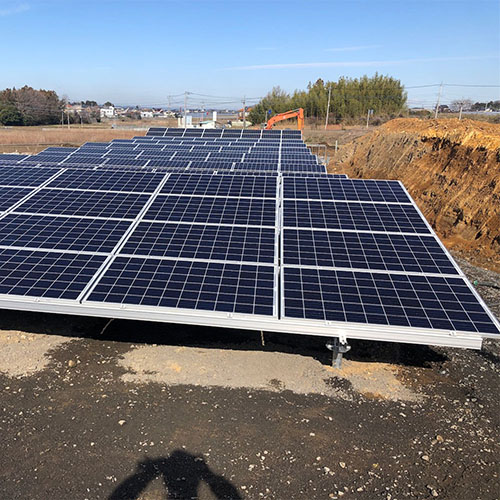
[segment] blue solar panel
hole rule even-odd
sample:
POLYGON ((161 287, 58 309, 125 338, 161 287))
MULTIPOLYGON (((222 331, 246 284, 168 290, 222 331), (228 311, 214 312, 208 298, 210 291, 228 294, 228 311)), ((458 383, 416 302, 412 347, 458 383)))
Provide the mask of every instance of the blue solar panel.
POLYGON ((133 191, 143 193, 152 193, 164 177, 166 175, 148 172, 126 171, 111 171, 102 169, 100 170, 68 170, 49 183, 47 187, 54 188, 63 188, 93 190, 128 191, 133 191))
POLYGON ((462 278, 359 272, 285 267, 284 272, 284 312, 286 317, 373 324, 461 331, 495 334, 500 334, 498 329, 462 278))
POLYGON ((0 249, 0 294, 4 294, 37 297, 67 299, 76 299, 104 261, 107 256, 69 253, 34 251, 7 249, 0 249))
POLYGON ((42 169, 34 167, 25 167, 6 167, 0 168, 0 185, 7 186, 28 186, 37 187, 54 175, 60 170, 56 168, 48 168, 42 169))
POLYGON ((211 263, 195 261, 169 260, 117 257, 90 294, 88 301, 152 306, 262 315, 273 315, 274 293, 275 283, 273 266, 264 266, 224 263, 211 263))
POLYGON ((19 201, 28 194, 32 192, 32 189, 23 188, 5 187, 0 187, 0 211, 4 211, 9 209, 13 205, 19 201))
POLYGON ((87 218, 83 219, 32 215, 24 215, 12 213, 0 220, 0 246, 28 247, 32 248, 66 250, 94 252, 111 252, 130 225, 128 221, 93 219, 87 218))
POLYGON ((199 197, 168 195, 159 195, 144 216, 144 220, 151 220, 179 222, 192 222, 203 223, 274 226, 276 222, 276 201, 271 199, 251 198, 229 198, 199 197))
POLYGON ((436 239, 432 236, 346 232, 336 231, 323 231, 295 229, 285 229, 283 236, 283 256, 285 264, 307 266, 332 267, 425 273, 450 274, 458 274, 457 270, 436 239))
POLYGON ((428 226, 417 211, 412 205, 405 205, 369 203, 294 200, 293 200, 284 200, 283 207, 283 218, 285 227, 334 229, 365 231, 402 232, 415 233, 430 233, 428 226))
POLYGON ((111 218, 135 218, 151 195, 130 193, 130 194, 115 192, 93 192, 50 189, 42 189, 18 207, 16 212, 27 212, 37 214, 52 214, 88 216, 111 218))
POLYGON ((186 174, 171 174, 160 192, 166 194, 182 194, 212 196, 261 197, 269 197, 276 198, 277 194, 277 180, 273 177, 259 177, 222 175, 216 176, 212 175, 186 174))
POLYGON ((340 200, 361 201, 411 203, 410 199, 398 181, 351 179, 337 179, 327 176, 325 177, 306 178, 288 177, 284 179, 284 198, 289 198, 315 200, 340 200))
POLYGON ((137 227, 128 239, 121 253, 147 256, 215 260, 222 260, 243 262, 274 263, 276 251, 275 245, 276 241, 274 228, 183 224, 142 222, 137 227))

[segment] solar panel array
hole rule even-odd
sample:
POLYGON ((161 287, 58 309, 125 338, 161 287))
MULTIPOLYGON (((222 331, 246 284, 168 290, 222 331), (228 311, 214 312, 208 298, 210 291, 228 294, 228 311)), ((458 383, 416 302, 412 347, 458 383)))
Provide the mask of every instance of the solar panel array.
POLYGON ((87 143, 78 148, 50 147, 38 154, 5 160, 9 164, 40 167, 55 166, 74 169, 103 168, 135 168, 157 171, 186 171, 202 173, 227 172, 234 174, 242 174, 263 175, 283 173, 299 174, 326 174, 326 169, 302 142, 300 131, 259 130, 213 130, 197 129, 195 134, 189 129, 151 129, 146 136, 136 137, 130 140, 122 139, 106 143, 87 143))
POLYGON ((5 308, 225 326, 298 333, 480 348, 482 338, 500 336, 500 326, 431 229, 400 181, 348 179, 345 175, 330 175, 304 145, 299 131, 172 129, 152 128, 145 137, 101 143, 88 143, 79 148, 49 148, 34 156, 1 155, 0 166, 0 307, 5 308))

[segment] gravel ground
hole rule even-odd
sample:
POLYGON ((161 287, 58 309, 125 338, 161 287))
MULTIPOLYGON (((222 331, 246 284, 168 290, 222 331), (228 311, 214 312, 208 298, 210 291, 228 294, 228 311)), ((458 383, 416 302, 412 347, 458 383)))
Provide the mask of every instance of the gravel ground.
MULTIPOLYGON (((101 336, 106 320, 1 311, 0 322, 0 499, 143 499, 227 498, 244 499, 401 499, 498 500, 500 496, 499 464, 500 407, 498 402, 500 345, 488 340, 481 351, 355 341, 341 371, 333 369, 323 339, 267 333, 262 347, 260 333, 114 320, 101 336)), ((459 262, 472 280, 500 284, 500 275, 459 262)), ((479 285, 478 290, 498 315, 500 311, 500 289, 479 285)))

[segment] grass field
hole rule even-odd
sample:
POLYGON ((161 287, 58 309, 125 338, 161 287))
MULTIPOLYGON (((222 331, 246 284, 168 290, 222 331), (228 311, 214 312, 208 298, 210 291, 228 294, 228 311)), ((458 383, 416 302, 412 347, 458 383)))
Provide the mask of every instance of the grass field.
POLYGON ((119 138, 126 139, 145 134, 145 130, 129 129, 120 129, 85 127, 70 128, 42 127, 14 127, 8 128, 0 129, 0 153, 36 153, 51 145, 68 146, 78 146, 86 142, 104 142, 119 138))

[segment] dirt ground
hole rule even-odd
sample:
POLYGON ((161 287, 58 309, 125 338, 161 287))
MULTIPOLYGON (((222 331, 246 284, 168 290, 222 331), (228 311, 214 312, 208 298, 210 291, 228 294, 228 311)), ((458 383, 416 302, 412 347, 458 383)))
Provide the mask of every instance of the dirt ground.
MULTIPOLYGON (((0 311, 0 498, 9 500, 84 499, 318 499, 398 499, 497 500, 500 496, 499 464, 500 442, 500 344, 488 341, 481 351, 354 341, 340 371, 330 367, 331 358, 321 338, 265 333, 262 347, 260 332, 252 332, 114 320, 102 334, 107 321, 99 319, 0 311)), ((500 286, 500 275, 460 262, 471 279, 500 286)), ((500 315, 500 290, 492 286, 477 286, 496 314, 500 315)))

